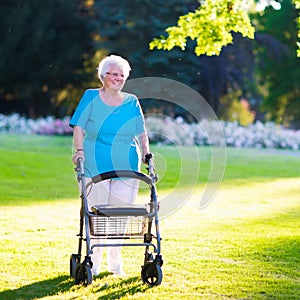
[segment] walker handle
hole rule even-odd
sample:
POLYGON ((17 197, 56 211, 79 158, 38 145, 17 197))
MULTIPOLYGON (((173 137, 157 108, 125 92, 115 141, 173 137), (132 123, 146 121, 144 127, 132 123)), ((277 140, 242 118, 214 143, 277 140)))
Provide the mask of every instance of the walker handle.
POLYGON ((150 178, 151 176, 152 182, 153 183, 157 182, 158 178, 158 176, 155 172, 155 166, 153 160, 153 154, 151 153, 149 153, 145 155, 145 161, 148 165, 148 170, 150 178))
POLYGON ((145 161, 148 165, 151 158, 152 160, 153 154, 152 153, 149 153, 145 155, 145 161))
POLYGON ((77 160, 77 164, 75 168, 74 169, 76 173, 77 171, 77 175, 78 179, 82 177, 83 175, 84 177, 84 169, 83 160, 82 158, 78 158, 77 160))

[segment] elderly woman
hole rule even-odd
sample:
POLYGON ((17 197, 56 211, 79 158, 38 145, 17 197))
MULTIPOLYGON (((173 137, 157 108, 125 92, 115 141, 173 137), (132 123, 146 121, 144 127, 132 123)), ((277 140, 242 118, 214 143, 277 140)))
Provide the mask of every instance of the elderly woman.
MULTIPOLYGON (((71 119, 70 124, 74 129, 73 134, 75 153, 72 158, 73 164, 77 163, 78 158, 84 159, 86 182, 88 183, 91 177, 101 173, 116 170, 128 170, 139 171, 141 158, 139 148, 141 146, 143 162, 145 156, 149 151, 149 143, 145 127, 144 117, 138 100, 135 95, 122 92, 123 87, 131 69, 129 63, 120 56, 110 55, 100 62, 98 68, 98 76, 102 84, 101 88, 86 90, 83 95, 71 119)), ((116 204, 124 202, 133 203, 136 197, 138 188, 138 181, 134 179, 118 180, 106 180, 94 185, 88 195, 89 209, 96 204, 116 204)), ((107 256, 108 270, 115 274, 122 274, 121 247, 107 247, 107 256)), ((93 275, 99 275, 103 247, 94 247, 92 257, 93 265, 93 275)))

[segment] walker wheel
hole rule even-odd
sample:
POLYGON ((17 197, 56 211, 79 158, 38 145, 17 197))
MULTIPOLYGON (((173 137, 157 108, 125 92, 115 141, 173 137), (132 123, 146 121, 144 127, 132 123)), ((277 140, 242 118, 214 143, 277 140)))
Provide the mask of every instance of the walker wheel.
POLYGON ((75 274, 77 266, 80 262, 80 256, 77 254, 72 254, 70 258, 70 276, 75 278, 75 274))
POLYGON ((142 267, 141 275, 142 281, 150 286, 157 286, 161 284, 163 275, 162 273, 161 266, 155 262, 154 263, 150 263, 143 266, 142 267))
POLYGON ((88 285, 92 283, 92 273, 90 265, 83 263, 81 263, 81 264, 77 266, 75 274, 75 284, 81 284, 88 285))

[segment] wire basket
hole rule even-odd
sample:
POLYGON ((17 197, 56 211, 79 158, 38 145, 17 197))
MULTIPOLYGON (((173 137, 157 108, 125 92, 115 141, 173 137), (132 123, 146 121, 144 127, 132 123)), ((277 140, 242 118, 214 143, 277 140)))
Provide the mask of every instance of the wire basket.
POLYGON ((143 236, 147 232, 147 228, 149 220, 148 216, 101 216, 97 215, 95 216, 89 216, 90 230, 90 234, 94 236, 113 237, 139 236, 143 236))

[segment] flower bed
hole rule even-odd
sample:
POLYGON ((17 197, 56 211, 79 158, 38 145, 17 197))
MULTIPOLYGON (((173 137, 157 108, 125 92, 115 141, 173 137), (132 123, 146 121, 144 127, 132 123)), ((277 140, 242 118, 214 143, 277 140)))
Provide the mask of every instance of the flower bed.
MULTIPOLYGON (((187 145, 224 145, 225 141, 227 146, 238 147, 272 148, 283 149, 300 150, 300 130, 294 130, 288 129, 270 122, 264 124, 260 122, 245 127, 241 126, 236 122, 214 121, 203 120, 198 123, 188 124, 181 118, 173 119, 165 116, 147 115, 146 122, 148 131, 151 142, 164 144, 187 145)), ((57 119, 53 117, 40 118, 36 120, 26 119, 18 114, 14 114, 7 116, 0 114, 0 133, 13 134, 33 134, 56 135, 68 135, 72 134, 72 130, 69 126, 70 117, 65 117, 62 119, 57 119)))
POLYGON ((163 117, 157 117, 151 116, 146 118, 147 127, 151 141, 165 144, 188 145, 223 145, 225 140, 227 146, 238 147, 272 148, 283 149, 300 150, 300 130, 296 130, 288 129, 270 122, 264 124, 260 122, 245 127, 240 125, 236 122, 212 121, 203 120, 198 123, 190 124, 185 123, 182 118, 174 119, 163 117))
POLYGON ((14 114, 7 116, 0 114, 0 133, 17 134, 32 134, 55 135, 67 135, 72 134, 72 128, 69 127, 69 123, 70 119, 69 117, 65 117, 62 119, 57 119, 51 116, 44 118, 40 118, 35 120, 27 119, 23 117, 18 114, 14 114))

